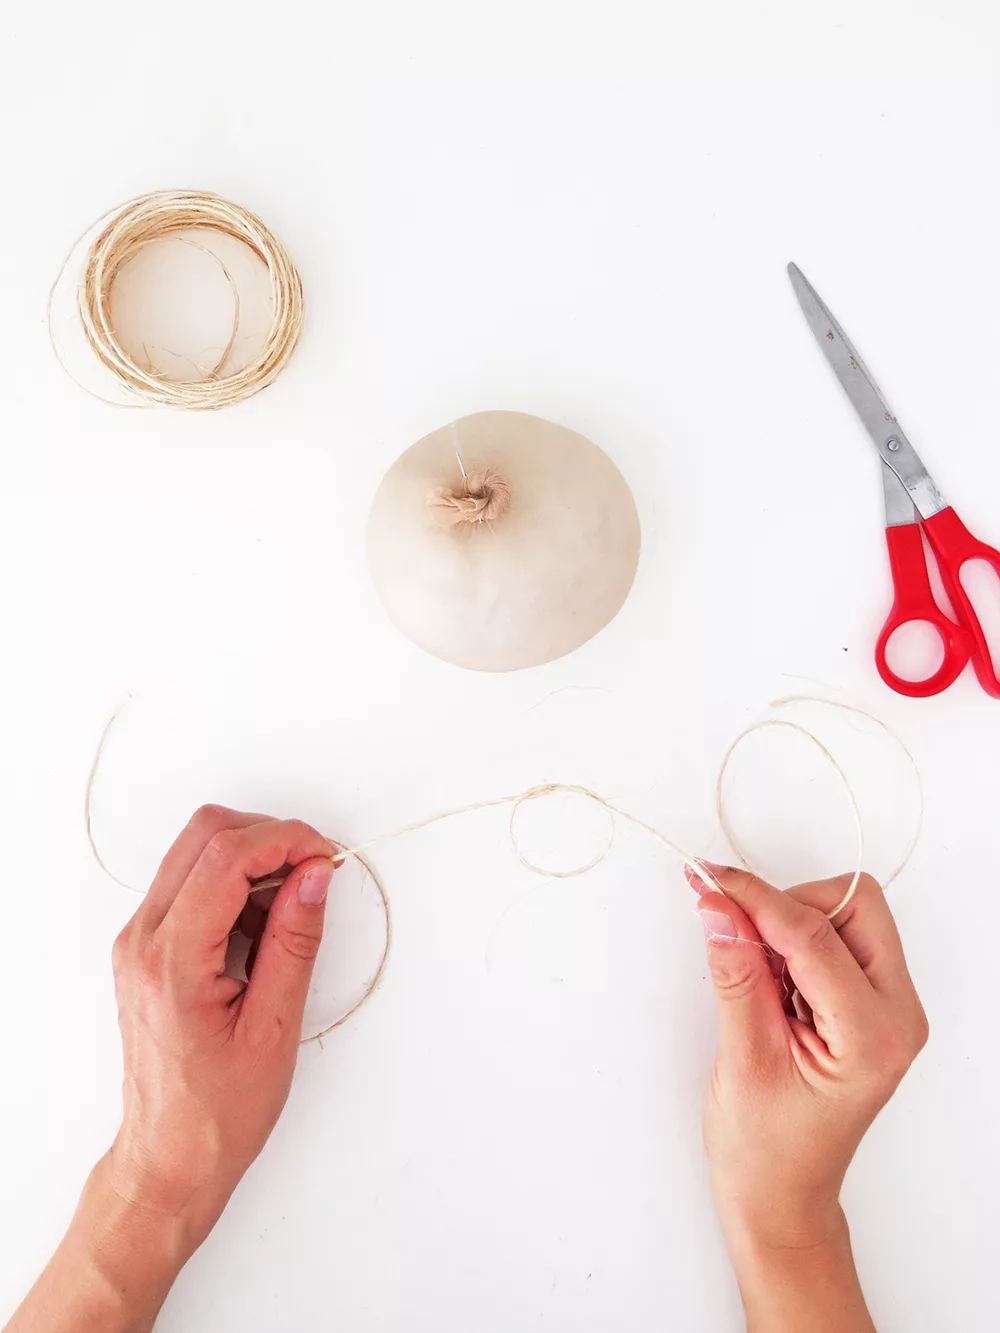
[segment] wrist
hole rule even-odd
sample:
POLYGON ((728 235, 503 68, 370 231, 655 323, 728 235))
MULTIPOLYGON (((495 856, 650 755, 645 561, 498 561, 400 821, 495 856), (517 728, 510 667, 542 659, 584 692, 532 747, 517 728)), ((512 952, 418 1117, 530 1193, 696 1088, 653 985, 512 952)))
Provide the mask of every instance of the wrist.
POLYGON ((107 1157, 97 1164, 87 1181, 70 1227, 44 1272, 8 1325, 9 1333, 32 1333, 43 1328, 49 1333, 149 1333, 175 1277, 195 1247, 186 1228, 174 1218, 159 1214, 123 1197, 112 1185, 107 1157))
POLYGON ((776 1256, 821 1250, 850 1241, 847 1223, 837 1195, 783 1200, 772 1195, 762 1202, 717 1199, 717 1210, 730 1253, 744 1253, 750 1258, 766 1259, 770 1254, 776 1256))
POLYGON ((150 1324, 179 1272, 197 1245, 182 1221, 123 1197, 113 1186, 108 1156, 98 1163, 86 1182, 78 1208, 63 1245, 91 1275, 96 1286, 101 1287, 109 1304, 119 1312, 122 1329, 144 1328, 143 1319, 150 1314, 150 1324))
POLYGON ((197 1135, 184 1134, 180 1143, 154 1125, 142 1125, 138 1132, 126 1120, 108 1153, 95 1170, 104 1193, 113 1192, 125 1209, 124 1222, 167 1234, 187 1258, 196 1250, 217 1223, 243 1173, 244 1165, 222 1149, 222 1135, 211 1125, 197 1135))
POLYGON ((763 1218, 757 1211, 732 1212, 723 1219, 725 1238, 747 1315, 748 1331, 765 1330, 769 1333, 795 1333, 805 1326, 815 1333, 867 1333, 873 1329, 855 1267, 847 1221, 838 1201, 825 1208, 777 1210, 763 1218))

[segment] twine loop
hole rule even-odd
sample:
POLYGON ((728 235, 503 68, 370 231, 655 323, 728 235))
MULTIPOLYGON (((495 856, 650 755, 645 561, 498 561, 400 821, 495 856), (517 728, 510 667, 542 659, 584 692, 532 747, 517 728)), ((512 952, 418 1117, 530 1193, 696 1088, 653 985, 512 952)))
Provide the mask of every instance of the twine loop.
MULTIPOLYGON (((386 920, 385 948, 363 995, 345 1015, 306 1041, 316 1040, 348 1020, 369 998, 381 980, 387 964, 392 934, 389 895, 371 863, 362 854, 369 848, 447 820, 502 806, 510 807, 507 826, 510 845, 521 866, 544 878, 568 879, 583 875, 604 861, 614 845, 618 821, 633 826, 661 844, 712 889, 724 892, 709 867, 653 826, 583 785, 552 782, 534 786, 516 794, 501 796, 438 812, 350 847, 335 839, 334 865, 342 865, 349 857, 358 860, 373 882, 381 900, 386 920), (525 804, 558 793, 580 796, 602 808, 608 817, 608 834, 605 843, 592 858, 580 865, 562 871, 532 862, 521 849, 516 830, 516 817, 525 804)), ((857 833, 857 858, 852 878, 840 902, 826 914, 832 920, 850 904, 863 874, 865 843, 860 807, 847 775, 827 746, 808 729, 784 717, 767 717, 748 726, 731 743, 722 760, 716 784, 716 806, 719 825, 743 867, 754 873, 725 812, 724 794, 726 773, 735 750, 751 735, 768 727, 782 727, 801 735, 813 745, 834 770, 844 787, 857 833)), ((803 704, 830 707, 868 719, 893 739, 915 773, 919 807, 914 832, 898 865, 884 881, 886 888, 900 876, 915 850, 923 821, 923 793, 919 770, 911 752, 891 728, 872 713, 843 701, 817 696, 796 695, 772 701, 772 711, 803 704)), ((88 777, 84 805, 86 832, 91 851, 100 868, 121 887, 138 892, 111 873, 99 850, 93 834, 91 804, 94 782, 107 736, 118 712, 114 713, 105 726, 88 777)), ((281 871, 253 884, 254 891, 279 888, 287 872, 281 871)))

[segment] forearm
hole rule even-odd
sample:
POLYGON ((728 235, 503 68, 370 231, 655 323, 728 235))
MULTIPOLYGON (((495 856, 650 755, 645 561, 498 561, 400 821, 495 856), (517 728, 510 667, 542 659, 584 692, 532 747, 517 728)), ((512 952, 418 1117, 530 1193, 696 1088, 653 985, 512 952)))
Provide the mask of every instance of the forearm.
POLYGON ((123 1200, 107 1182, 106 1159, 97 1166, 86 1183, 75 1217, 54 1256, 8 1325, 4 1333, 150 1333, 165 1296, 191 1251, 176 1221, 155 1215, 123 1200))
POLYGON ((838 1207, 822 1234, 799 1245, 761 1234, 757 1229, 733 1222, 726 1228, 727 1242, 738 1280, 746 1314, 748 1333, 800 1333, 805 1328, 811 1333, 875 1333, 854 1264, 846 1218, 838 1207))

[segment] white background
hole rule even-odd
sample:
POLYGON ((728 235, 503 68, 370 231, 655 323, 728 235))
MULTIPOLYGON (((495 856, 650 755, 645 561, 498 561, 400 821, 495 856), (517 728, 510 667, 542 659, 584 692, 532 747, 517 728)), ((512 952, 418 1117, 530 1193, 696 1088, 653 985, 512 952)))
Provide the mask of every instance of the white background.
MULTIPOLYGON (((996 748, 1000 711, 968 675, 936 701, 903 701, 880 686, 870 656, 888 596, 876 458, 806 329, 783 270, 795 258, 851 332, 939 481, 974 532, 1000 540, 1000 256, 996 178, 998 25, 985 0, 652 4, 652 0, 285 4, 60 4, 12 9, 2 35, 2 672, 3 843, 0 1308, 12 1308, 62 1233, 84 1175, 114 1133, 120 1069, 108 950, 135 903, 91 862, 80 819, 86 773, 103 723, 128 692, 95 793, 96 832, 115 873, 141 885, 193 806, 210 799, 312 819, 338 837, 365 838, 441 807, 553 779, 590 783, 698 851, 727 855, 713 816, 713 776, 728 741, 778 694, 823 686, 879 712, 912 746, 927 787, 924 839, 891 898, 933 1027, 931 1045, 862 1148, 846 1191, 860 1266, 880 1330, 983 1333, 997 1327, 996 748), (611 628, 573 656, 531 673, 481 678, 429 659, 389 627, 365 577, 362 536, 369 499, 386 466, 411 441, 462 413, 499 406, 536 413, 583 432, 610 452, 635 490, 645 548, 633 595, 611 628), (287 244, 305 280, 309 323, 299 352, 273 389, 219 415, 117 410, 89 398, 57 368, 44 331, 45 294, 73 237, 104 210, 139 191, 181 185, 215 190, 256 210, 287 244)), ((290 1103, 270 1145, 164 1308, 163 1330, 349 1329, 353 1332, 740 1329, 739 1302, 713 1220, 700 1144, 699 1103, 713 1048, 712 1002, 689 891, 663 852, 627 832, 587 879, 538 882, 515 863, 497 812, 389 843, 375 855, 393 899, 397 937, 384 985, 352 1023, 303 1054, 290 1103)), ((748 742, 733 773, 733 813, 762 867, 780 883, 850 865, 854 846, 841 792, 801 741, 774 733, 748 742)), ((799 710, 837 751, 861 790, 872 871, 885 873, 912 830, 914 795, 890 743, 827 712, 799 710)), ((602 832, 589 809, 533 819, 534 836, 565 861, 584 859, 602 832)))

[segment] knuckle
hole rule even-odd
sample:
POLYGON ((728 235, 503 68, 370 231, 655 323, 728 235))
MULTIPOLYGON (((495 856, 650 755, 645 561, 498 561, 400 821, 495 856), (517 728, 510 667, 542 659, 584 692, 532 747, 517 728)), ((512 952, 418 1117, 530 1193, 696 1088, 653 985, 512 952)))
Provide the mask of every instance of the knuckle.
POLYGON ((894 1089, 902 1080, 910 1068, 914 1057, 914 1053, 908 1043, 901 1043, 890 1047, 885 1060, 885 1076, 890 1086, 894 1089))
POLYGON ((914 1055, 919 1054, 927 1044, 930 1034, 930 1025, 925 1011, 922 1005, 918 1002, 913 1034, 914 1046, 914 1055))
POLYGON ((122 975, 126 969, 132 950, 132 937, 131 922, 119 932, 112 946, 112 970, 116 977, 122 975))
MULTIPOLYGON (((166 963, 162 948, 151 940, 137 947, 129 942, 119 954, 114 969, 115 991, 120 1010, 126 1008, 130 1011, 141 1010, 163 993, 166 987, 166 963)), ((120 936, 114 948, 119 949, 120 936)))
POLYGON ((160 987, 168 970, 167 952, 161 942, 154 939, 145 944, 134 959, 133 970, 136 981, 143 987, 154 989, 160 987))
POLYGON ((324 837, 315 828, 306 822, 298 819, 285 820, 285 827, 292 841, 305 842, 324 837))
POLYGON ((907 1041, 895 1040, 886 1044, 883 1054, 883 1067, 888 1081, 894 1086, 902 1079, 912 1063, 912 1054, 907 1041))
POLYGON ((834 946, 837 936, 834 926, 824 913, 812 908, 805 908, 803 916, 797 930, 800 945, 807 951, 821 953, 829 951, 834 946))
POLYGON ((924 1006, 920 1005, 919 1013, 917 1013, 917 1050, 923 1050, 928 1041, 931 1040, 931 1025, 928 1021, 927 1015, 924 1011, 924 1006))
POLYGON ((921 1048, 919 1033, 911 1030, 909 1026, 896 1020, 886 1024, 874 1043, 871 1062, 875 1076, 884 1083, 894 1087, 901 1081, 921 1048))
POLYGON ((230 828, 221 828, 212 833, 206 846, 206 851, 218 864, 229 867, 241 859, 244 850, 246 839, 245 834, 242 830, 230 828))
POLYGON ((771 887, 751 871, 741 867, 723 867, 716 877, 724 891, 738 902, 755 898, 768 891, 771 887))
POLYGON ((322 939, 319 935, 284 925, 276 934, 276 939, 282 949, 289 955, 299 961, 311 962, 316 959, 322 939))
POLYGON ((228 818, 231 812, 225 807, 212 803, 202 805, 196 810, 189 821, 188 827, 192 832, 210 839, 216 832, 225 827, 228 818))
POLYGON ((737 957, 715 953, 711 956, 711 968, 716 989, 720 996, 730 1000, 739 1001, 754 993, 762 980, 761 970, 754 967, 749 959, 740 951, 737 957))

